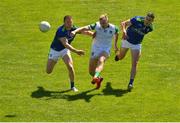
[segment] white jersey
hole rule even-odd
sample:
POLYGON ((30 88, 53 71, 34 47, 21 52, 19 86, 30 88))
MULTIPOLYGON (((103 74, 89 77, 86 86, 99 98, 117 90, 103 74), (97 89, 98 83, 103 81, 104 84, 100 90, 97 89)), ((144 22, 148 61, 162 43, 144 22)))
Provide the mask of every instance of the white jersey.
POLYGON ((105 48, 110 50, 110 49, 112 45, 112 39, 114 35, 114 34, 119 33, 119 32, 118 28, 114 25, 109 23, 108 27, 104 29, 105 28, 102 28, 99 22, 96 22, 96 23, 89 25, 88 26, 89 29, 94 30, 95 30, 96 34, 95 38, 93 40, 93 47, 98 47, 105 48))

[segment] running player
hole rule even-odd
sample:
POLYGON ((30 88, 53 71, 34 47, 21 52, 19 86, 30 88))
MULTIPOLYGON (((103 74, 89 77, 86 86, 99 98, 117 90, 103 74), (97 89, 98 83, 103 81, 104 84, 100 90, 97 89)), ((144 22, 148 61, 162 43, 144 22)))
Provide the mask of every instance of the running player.
MULTIPOLYGON (((50 50, 47 64, 46 71, 48 74, 52 73, 54 67, 58 60, 58 59, 62 58, 62 59, 66 65, 68 70, 69 74, 71 89, 71 90, 76 91, 78 91, 74 84, 74 78, 75 74, 73 64, 73 62, 70 51, 71 51, 81 56, 82 55, 84 55, 84 51, 83 50, 79 50, 75 48, 71 45, 71 43, 73 40, 75 36, 76 35, 72 36, 70 32, 78 28, 77 27, 73 25, 73 21, 71 16, 69 15, 68 15, 64 17, 64 24, 58 28, 58 29, 55 36, 53 41, 50 47, 50 50)), ((82 32, 84 31, 78 33, 81 33, 89 35, 93 35, 93 32, 87 31, 82 32)))
POLYGON ((110 23, 109 23, 107 14, 104 14, 99 17, 99 21, 93 24, 76 29, 78 30, 72 31, 73 36, 74 35, 79 32, 83 30, 95 30, 92 46, 91 51, 91 55, 89 63, 89 74, 93 77, 91 82, 92 84, 96 84, 96 88, 99 89, 101 85, 103 78, 100 77, 100 74, 103 69, 104 65, 105 62, 110 55, 110 51, 112 44, 112 39, 114 36, 114 42, 115 40, 114 47, 116 52, 118 50, 117 46, 118 36, 119 31, 117 27, 114 25, 110 23))
POLYGON ((145 35, 150 32, 153 31, 153 26, 152 22, 153 22, 155 17, 153 13, 149 12, 151 13, 146 13, 148 14, 144 17, 140 16, 136 16, 132 18, 122 22, 121 25, 123 33, 122 40, 122 42, 120 50, 117 54, 115 58, 115 61, 122 60, 125 56, 129 48, 130 50, 131 48, 132 64, 131 73, 129 82, 128 86, 128 90, 130 90, 133 88, 133 84, 136 73, 137 68, 137 64, 141 54, 141 43, 145 35))

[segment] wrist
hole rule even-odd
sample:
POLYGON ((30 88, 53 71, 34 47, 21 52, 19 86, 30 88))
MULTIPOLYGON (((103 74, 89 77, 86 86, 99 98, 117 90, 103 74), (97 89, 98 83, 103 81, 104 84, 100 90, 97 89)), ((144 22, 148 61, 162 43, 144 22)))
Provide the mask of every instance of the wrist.
POLYGON ((126 33, 126 30, 123 30, 123 33, 126 33))
POLYGON ((75 31, 74 31, 73 30, 74 34, 78 33, 75 31))
POLYGON ((78 53, 79 50, 75 49, 75 53, 78 53))

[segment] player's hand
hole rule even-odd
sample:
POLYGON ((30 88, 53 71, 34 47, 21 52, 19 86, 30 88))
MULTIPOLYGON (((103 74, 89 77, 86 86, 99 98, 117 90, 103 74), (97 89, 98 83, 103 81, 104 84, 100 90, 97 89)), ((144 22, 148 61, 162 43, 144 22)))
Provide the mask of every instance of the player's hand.
POLYGON ((76 53, 77 54, 81 56, 85 54, 86 53, 82 50, 77 50, 76 53))
POLYGON ((76 35, 76 32, 75 31, 71 31, 71 34, 70 34, 72 37, 76 35))
POLYGON ((94 32, 92 36, 94 39, 96 36, 96 32, 94 32))

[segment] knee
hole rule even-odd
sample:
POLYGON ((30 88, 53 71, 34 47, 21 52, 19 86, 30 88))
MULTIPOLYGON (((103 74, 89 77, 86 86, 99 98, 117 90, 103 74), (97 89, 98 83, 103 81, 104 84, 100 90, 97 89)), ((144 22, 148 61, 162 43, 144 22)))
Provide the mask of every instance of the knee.
POLYGON ((68 65, 68 70, 70 71, 74 71, 73 65, 71 64, 68 65))
POLYGON ((100 59, 99 57, 99 63, 102 64, 105 62, 106 58, 105 57, 101 57, 100 59))

